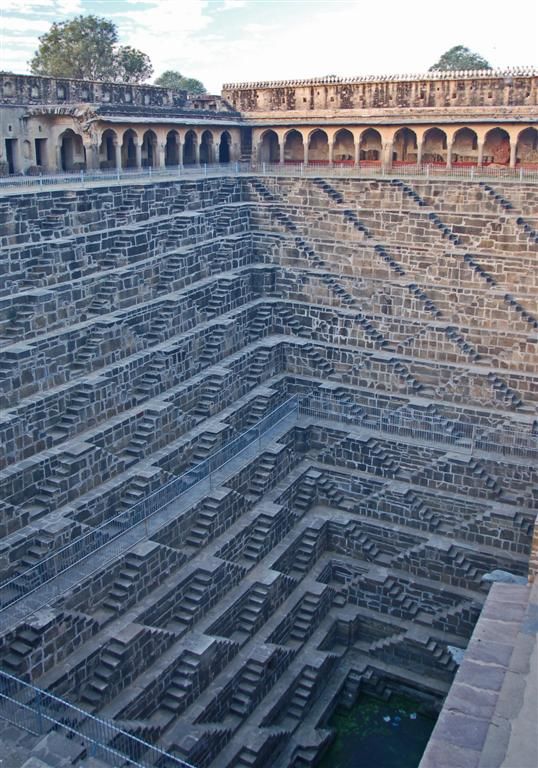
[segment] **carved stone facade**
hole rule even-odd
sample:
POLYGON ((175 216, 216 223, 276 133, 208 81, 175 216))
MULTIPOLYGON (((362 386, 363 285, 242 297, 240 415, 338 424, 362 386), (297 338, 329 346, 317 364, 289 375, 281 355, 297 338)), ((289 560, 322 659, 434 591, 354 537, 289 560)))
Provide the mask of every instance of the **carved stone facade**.
POLYGON ((0 75, 0 160, 6 173, 102 169, 226 162, 248 159, 268 163, 350 164, 394 166, 409 164, 456 166, 538 167, 538 76, 531 70, 498 72, 432 73, 425 75, 339 80, 331 77, 314 80, 224 85, 221 96, 197 96, 150 86, 137 86, 12 75, 0 75))

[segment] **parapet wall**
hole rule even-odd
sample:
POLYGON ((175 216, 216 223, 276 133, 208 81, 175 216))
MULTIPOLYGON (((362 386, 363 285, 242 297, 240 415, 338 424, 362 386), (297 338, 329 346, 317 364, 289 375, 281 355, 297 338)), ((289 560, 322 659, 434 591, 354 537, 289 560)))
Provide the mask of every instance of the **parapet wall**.
POLYGON ((417 108, 483 107, 506 106, 530 106, 538 104, 538 77, 536 71, 528 69, 500 71, 488 70, 461 72, 434 72, 421 75, 410 75, 340 79, 330 77, 314 79, 224 84, 221 96, 242 112, 252 112, 306 110, 417 108))

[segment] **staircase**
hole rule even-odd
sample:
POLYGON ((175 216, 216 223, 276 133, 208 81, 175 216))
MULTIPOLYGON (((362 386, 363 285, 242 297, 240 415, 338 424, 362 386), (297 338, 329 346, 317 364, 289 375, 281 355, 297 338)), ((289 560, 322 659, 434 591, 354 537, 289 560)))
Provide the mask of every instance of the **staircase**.
POLYGON ((210 497, 202 499, 201 507, 197 513, 194 524, 190 529, 185 539, 185 545, 199 549, 203 547, 209 542, 212 537, 214 529, 218 521, 219 513, 222 503, 210 497))
POLYGON ((106 338, 106 330, 99 327, 93 327, 86 338, 84 343, 75 354, 71 367, 74 374, 81 374, 86 372, 91 368, 91 364, 96 360, 100 354, 102 345, 106 338))
POLYGON ((144 414, 130 440, 126 447, 122 451, 121 455, 129 464, 138 461, 143 458, 149 447, 159 434, 159 415, 149 412, 144 414))
POLYGON ((170 683, 160 701, 160 706, 176 715, 180 714, 187 704, 186 700, 189 694, 193 691, 200 667, 200 658, 195 654, 187 650, 182 653, 179 665, 177 666, 170 683))
POLYGON ((496 374, 490 371, 487 375, 487 378, 490 382, 493 389, 496 393, 497 398, 506 406, 511 407, 517 410, 523 407, 524 403, 517 393, 508 386, 505 381, 496 374))
POLYGON ((235 628, 249 637, 251 637, 264 620, 264 607, 268 601, 269 589, 266 585, 260 584, 255 584, 248 592, 246 602, 236 617, 235 628))
POLYGON ((257 562, 264 556, 270 534, 274 523, 274 519, 262 513, 257 519, 253 527, 249 532, 248 537, 242 551, 242 557, 248 561, 257 562))
POLYGON ((172 628, 183 629, 189 627, 194 623, 202 605, 207 603, 204 599, 206 592, 211 587, 212 581, 212 575, 202 571, 197 571, 184 593, 179 606, 174 613, 172 619, 172 628))
POLYGON ((257 498, 259 498, 265 494, 270 487, 272 478, 277 462, 277 458, 274 454, 264 453, 256 463, 255 471, 253 476, 250 481, 248 492, 257 498))
POLYGON ((163 379, 167 367, 162 355, 156 355, 148 365, 145 371, 135 382, 133 393, 136 404, 151 398, 160 392, 164 386, 163 379))
POLYGON ((223 357, 225 337, 229 334, 229 329, 225 327, 220 326, 212 330, 205 341, 203 350, 199 356, 199 360, 201 368, 213 365, 223 357))
POLYGON ((300 643, 305 642, 314 631, 316 624, 316 617, 319 612, 322 601, 322 596, 306 593, 302 599, 297 614, 293 617, 293 621, 289 633, 289 638, 300 643))
POLYGON ((216 406, 223 389, 223 381, 221 377, 211 376, 204 381, 202 393, 198 400, 193 412, 195 416, 205 419, 211 416, 216 410, 216 406))
POLYGON ((267 335, 270 331, 272 323, 272 310, 265 307, 257 307, 254 319, 249 322, 248 331, 248 341, 251 343, 259 340, 267 335))
POLYGON ((103 602, 103 607, 117 614, 122 611, 129 597, 133 595, 134 586, 142 574, 143 559, 132 553, 128 553, 125 557, 124 562, 113 582, 112 586, 103 602))
POLYGON ((314 668, 306 666, 302 670, 287 707, 285 716, 291 718, 296 721, 301 721, 309 704, 312 700, 314 696, 317 680, 317 673, 314 668))
POLYGON ((296 549, 295 549, 290 571, 290 575, 298 574, 300 576, 304 575, 310 568, 315 558, 318 540, 319 532, 310 529, 306 529, 301 537, 300 541, 296 549))
POLYGON ((93 401, 93 388, 87 384, 81 383, 72 392, 67 399, 61 416, 51 429, 50 432, 54 440, 61 440, 77 433, 84 422, 84 414, 93 401))
POLYGON ((107 644, 101 653, 99 663, 92 676, 88 682, 82 688, 79 695, 80 701, 94 710, 99 708, 105 697, 110 684, 120 677, 121 673, 121 668, 126 648, 124 644, 112 638, 107 644))
POLYGON ((98 288, 87 309, 88 313, 97 315, 112 311, 112 299, 118 288, 119 279, 117 275, 112 275, 99 282, 98 288))
POLYGON ((263 664, 254 659, 248 659, 244 667, 236 689, 231 699, 229 709, 235 714, 245 717, 251 710, 255 704, 256 694, 258 688, 263 684, 266 668, 263 664))

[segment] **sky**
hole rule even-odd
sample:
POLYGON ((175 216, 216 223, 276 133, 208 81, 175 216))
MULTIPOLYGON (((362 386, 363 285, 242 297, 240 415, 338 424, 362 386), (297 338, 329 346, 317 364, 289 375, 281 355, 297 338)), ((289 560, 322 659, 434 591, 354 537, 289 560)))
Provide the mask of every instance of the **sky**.
POLYGON ((117 25, 121 43, 139 48, 150 56, 156 76, 168 69, 178 70, 185 76, 199 78, 210 92, 219 93, 223 83, 336 75, 343 76, 424 72, 450 47, 461 44, 481 54, 495 67, 536 65, 538 61, 538 0, 451 0, 447 3, 415 0, 0 0, 0 70, 29 73, 29 62, 38 45, 38 37, 49 29, 53 21, 64 21, 80 14, 92 14, 108 18, 117 25))

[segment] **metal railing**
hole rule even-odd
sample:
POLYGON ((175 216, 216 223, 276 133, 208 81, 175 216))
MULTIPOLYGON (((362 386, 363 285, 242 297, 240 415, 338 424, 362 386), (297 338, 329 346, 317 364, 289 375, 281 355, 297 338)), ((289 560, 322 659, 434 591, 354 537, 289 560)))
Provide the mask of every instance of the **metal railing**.
POLYGON ((122 536, 140 523, 145 523, 155 514, 177 500, 203 480, 208 479, 210 483, 214 472, 220 469, 254 443, 283 419, 298 412, 298 400, 295 395, 276 408, 258 423, 227 443, 207 458, 134 505, 56 551, 32 567, 0 584, 0 614, 7 608, 32 593, 40 587, 107 546, 107 559, 112 561, 148 535, 147 527, 142 529, 137 540, 122 541, 122 536))
POLYGON ((534 460, 538 460, 538 435, 532 434, 529 426, 525 432, 523 426, 518 430, 480 427, 476 425, 458 422, 425 413, 411 412, 408 406, 397 409, 382 408, 373 404, 343 402, 328 394, 314 393, 299 399, 299 414, 317 419, 336 421, 359 426, 366 429, 427 442, 443 446, 450 445, 454 451, 468 452, 481 451, 534 460))
POLYGON ((194 768, 194 766, 101 718, 96 717, 58 697, 0 670, 0 717, 35 735, 44 735, 53 730, 75 741, 85 748, 87 754, 102 760, 112 766, 127 765, 139 768, 194 768))
POLYGON ((161 181, 190 178, 253 175, 364 178, 399 178, 404 177, 422 179, 463 179, 469 181, 495 180, 513 182, 538 183, 538 169, 520 167, 516 168, 481 166, 454 166, 450 168, 441 165, 421 164, 405 164, 387 168, 379 164, 373 165, 366 162, 357 164, 273 163, 251 161, 247 162, 222 163, 152 168, 79 171, 43 174, 34 176, 9 176, 0 178, 0 192, 35 191, 59 186, 82 187, 87 185, 161 181))

